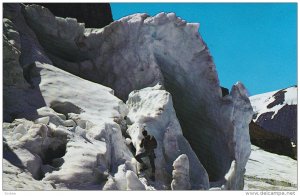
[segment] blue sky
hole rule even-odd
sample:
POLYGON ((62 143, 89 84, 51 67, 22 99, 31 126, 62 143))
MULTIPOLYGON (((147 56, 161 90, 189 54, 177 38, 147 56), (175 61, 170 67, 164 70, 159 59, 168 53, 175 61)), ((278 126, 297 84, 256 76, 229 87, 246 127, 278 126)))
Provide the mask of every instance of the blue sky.
POLYGON ((111 3, 111 6, 114 20, 135 13, 147 13, 150 15, 154 15, 160 12, 175 12, 180 17, 189 22, 195 22, 200 23, 200 33, 210 50, 212 56, 216 65, 221 85, 230 89, 232 85, 238 81, 243 82, 251 95, 272 91, 297 84, 297 3, 190 3, 111 3))

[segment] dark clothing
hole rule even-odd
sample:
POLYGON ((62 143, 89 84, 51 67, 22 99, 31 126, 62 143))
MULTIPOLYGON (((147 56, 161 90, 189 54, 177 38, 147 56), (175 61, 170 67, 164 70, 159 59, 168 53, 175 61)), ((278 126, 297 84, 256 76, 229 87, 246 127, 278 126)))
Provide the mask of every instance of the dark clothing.
POLYGON ((140 163, 144 165, 145 165, 144 161, 141 158, 148 156, 150 161, 150 164, 152 169, 152 173, 155 173, 155 164, 154 159, 156 158, 155 156, 154 149, 150 151, 146 151, 135 156, 136 160, 140 163))
POLYGON ((148 156, 150 161, 150 163, 152 170, 152 174, 156 173, 155 172, 155 164, 154 160, 156 157, 154 151, 154 150, 157 146, 157 142, 155 138, 153 136, 147 135, 142 139, 140 146, 141 147, 145 149, 145 152, 139 154, 135 156, 136 160, 140 163, 144 165, 146 165, 145 164, 141 158, 148 156))
POLYGON ((155 136, 146 135, 142 140, 140 146, 140 147, 144 147, 146 151, 150 151, 155 149, 157 146, 157 142, 155 138, 153 137, 155 136))
POLYGON ((128 147, 129 147, 129 149, 132 153, 133 154, 137 153, 136 152, 136 149, 132 142, 131 142, 128 147))

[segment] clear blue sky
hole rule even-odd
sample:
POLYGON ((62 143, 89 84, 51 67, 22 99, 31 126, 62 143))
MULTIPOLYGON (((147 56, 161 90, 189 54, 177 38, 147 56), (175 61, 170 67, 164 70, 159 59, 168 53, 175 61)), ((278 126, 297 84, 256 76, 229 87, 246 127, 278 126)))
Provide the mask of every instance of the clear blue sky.
POLYGON ((297 3, 190 3, 111 3, 111 6, 114 20, 120 19, 121 17, 135 13, 147 13, 152 16, 160 12, 174 12, 179 16, 189 22, 195 22, 200 23, 200 33, 204 40, 207 44, 216 65, 221 85, 230 89, 232 85, 238 81, 243 82, 251 95, 258 94, 284 88, 297 84, 297 3))

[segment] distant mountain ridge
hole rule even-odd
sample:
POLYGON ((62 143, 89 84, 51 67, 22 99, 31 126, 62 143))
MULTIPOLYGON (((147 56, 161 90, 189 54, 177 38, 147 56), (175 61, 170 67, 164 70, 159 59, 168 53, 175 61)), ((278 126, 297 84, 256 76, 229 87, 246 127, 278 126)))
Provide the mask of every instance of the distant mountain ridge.
POLYGON ((298 91, 297 86, 293 86, 287 88, 253 96, 250 97, 251 104, 253 108, 254 112, 253 121, 250 125, 250 134, 252 143, 261 147, 268 151, 272 151, 272 148, 274 153, 283 154, 290 156, 290 151, 297 143, 297 93, 298 91))

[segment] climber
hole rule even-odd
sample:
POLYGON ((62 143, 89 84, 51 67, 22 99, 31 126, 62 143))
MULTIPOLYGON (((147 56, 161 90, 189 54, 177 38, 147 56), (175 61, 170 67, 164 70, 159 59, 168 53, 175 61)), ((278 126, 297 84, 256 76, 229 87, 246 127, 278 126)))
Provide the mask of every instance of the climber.
POLYGON ((142 169, 141 167, 140 172, 145 170, 148 168, 141 158, 148 156, 150 161, 150 163, 152 170, 152 174, 150 178, 151 180, 155 181, 155 164, 154 160, 156 157, 154 151, 155 148, 157 148, 157 142, 153 135, 148 135, 148 134, 144 127, 142 133, 144 137, 141 142, 140 145, 141 148, 144 148, 145 151, 135 156, 136 160, 140 163, 142 164, 142 169))

